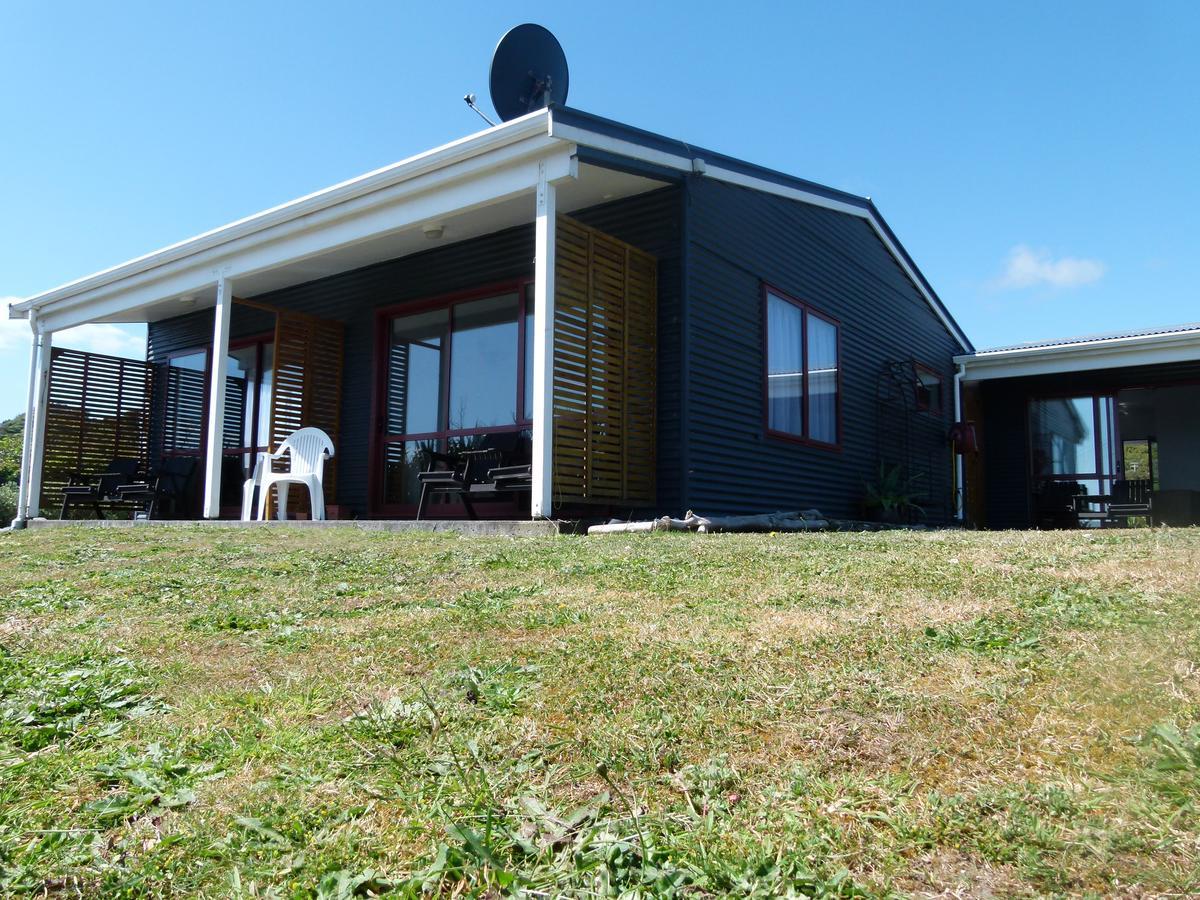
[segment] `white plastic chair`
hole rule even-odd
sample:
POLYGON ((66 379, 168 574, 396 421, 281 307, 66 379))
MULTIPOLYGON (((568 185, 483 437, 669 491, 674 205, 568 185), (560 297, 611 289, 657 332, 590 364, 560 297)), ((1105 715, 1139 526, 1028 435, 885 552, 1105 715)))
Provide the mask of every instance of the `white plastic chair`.
POLYGON ((256 471, 259 491, 257 517, 260 521, 266 519, 266 509, 271 487, 276 485, 278 518, 282 520, 286 519, 289 487, 292 483, 307 486, 310 496, 313 520, 325 520, 323 485, 323 469, 325 460, 334 456, 334 446, 328 435, 318 428, 304 427, 291 434, 274 453, 261 454, 262 472, 256 471), (287 454, 290 458, 289 472, 272 472, 265 461, 278 459, 287 454))

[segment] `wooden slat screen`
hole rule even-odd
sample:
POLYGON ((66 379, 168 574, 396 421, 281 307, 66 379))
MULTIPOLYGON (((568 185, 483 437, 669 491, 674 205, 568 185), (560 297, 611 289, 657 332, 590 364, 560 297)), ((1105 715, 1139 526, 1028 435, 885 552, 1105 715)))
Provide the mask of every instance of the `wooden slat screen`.
POLYGON ((557 219, 554 342, 554 494, 556 503, 654 503, 656 388, 656 259, 642 251, 563 215, 557 219))
POLYGON ((65 348, 53 348, 51 353, 40 506, 48 512, 61 503, 62 489, 72 472, 91 473, 104 471, 114 458, 135 458, 144 470, 148 463, 152 367, 146 362, 91 353, 65 348))
MULTIPOLYGON (((340 451, 340 416, 343 351, 343 327, 341 323, 292 312, 279 310, 276 319, 274 368, 271 397, 270 446, 273 451, 296 429, 310 426, 320 428, 330 435, 336 451, 340 451)), ((325 502, 330 506, 336 502, 336 479, 338 459, 337 455, 324 466, 325 502)), ((292 491, 292 504, 307 502, 301 491, 292 491)))

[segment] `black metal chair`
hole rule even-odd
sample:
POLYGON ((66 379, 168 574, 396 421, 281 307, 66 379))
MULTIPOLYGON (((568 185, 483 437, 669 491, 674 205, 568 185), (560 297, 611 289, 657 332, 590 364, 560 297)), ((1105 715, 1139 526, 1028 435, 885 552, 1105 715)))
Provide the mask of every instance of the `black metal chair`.
POLYGON ((99 519, 104 519, 103 505, 111 507, 122 500, 117 494, 118 487, 136 476, 140 467, 139 460, 127 458, 114 458, 106 467, 105 471, 87 474, 81 473, 73 473, 68 476, 68 483, 62 490, 63 497, 60 512, 60 519, 66 519, 71 509, 78 506, 91 506, 99 519))
POLYGON ((528 492, 532 491, 532 464, 526 464, 507 466, 495 468, 488 471, 488 476, 497 493, 505 493, 528 492))
POLYGON ((524 478, 531 481, 531 466, 516 464, 517 460, 527 456, 525 435, 518 431, 484 435, 478 448, 449 454, 425 449, 428 461, 426 470, 418 474, 421 491, 416 518, 424 519, 430 499, 436 494, 456 495, 462 504, 468 518, 474 520, 478 518, 474 505, 478 501, 494 500, 524 489, 520 486, 524 478))
POLYGON ((140 519, 154 519, 164 505, 168 507, 172 516, 178 518, 186 500, 190 497, 198 460, 194 457, 169 457, 164 459, 146 480, 120 485, 115 492, 121 501, 132 503, 135 510, 134 517, 140 519))
POLYGON ((1087 492, 1084 485, 1075 481, 1062 481, 1046 479, 1042 481, 1034 492, 1034 507, 1036 526, 1040 529, 1068 529, 1080 527, 1080 511, 1078 505, 1078 499, 1087 492))
POLYGON ((1131 479, 1129 480, 1114 480, 1112 490, 1112 498, 1108 508, 1108 522, 1128 526, 1130 518, 1144 518, 1152 523, 1153 509, 1153 492, 1151 482, 1145 479, 1131 479))

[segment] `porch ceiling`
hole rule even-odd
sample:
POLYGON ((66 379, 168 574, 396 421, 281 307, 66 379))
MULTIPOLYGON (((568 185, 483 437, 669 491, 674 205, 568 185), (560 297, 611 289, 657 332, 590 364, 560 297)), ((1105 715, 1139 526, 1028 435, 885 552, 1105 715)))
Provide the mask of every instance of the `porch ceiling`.
MULTIPOLYGON (((381 262, 471 239, 515 226, 526 225, 533 227, 535 201, 532 192, 506 199, 490 205, 434 218, 420 224, 383 234, 273 268, 235 278, 236 296, 248 298, 381 262), (426 224, 440 224, 444 230, 437 240, 427 237, 423 229, 426 224)), ((578 177, 565 180, 558 185, 559 208, 566 213, 661 188, 664 182, 588 164, 580 164, 578 177)), ((174 297, 95 320, 106 322, 151 322, 173 317, 189 311, 214 306, 217 288, 212 285, 189 294, 195 299, 186 304, 174 297)))

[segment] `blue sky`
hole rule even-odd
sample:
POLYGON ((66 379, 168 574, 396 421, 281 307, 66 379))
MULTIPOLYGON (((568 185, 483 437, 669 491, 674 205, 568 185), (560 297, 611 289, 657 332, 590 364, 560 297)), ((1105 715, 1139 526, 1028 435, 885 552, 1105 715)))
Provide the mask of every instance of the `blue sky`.
MULTIPOLYGON (((0 8, 0 297, 24 297, 476 130, 480 124, 460 98, 473 89, 486 104, 489 55, 499 34, 518 21, 541 21, 557 34, 571 62, 571 105, 873 198, 967 333, 980 347, 1033 338, 1200 320, 1200 101, 1200 3, 963 3, 593 4, 204 3, 44 3, 6 0, 0 8)), ((22 411, 28 359, 27 325, 0 320, 0 418, 22 411)), ((64 337, 60 343, 111 352, 140 354, 141 330, 101 326, 64 337)))

